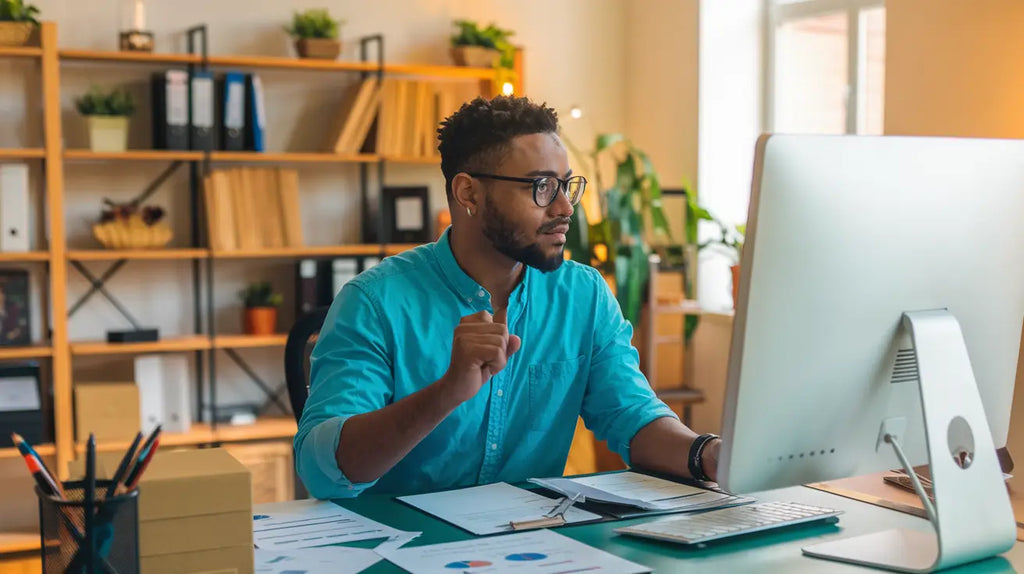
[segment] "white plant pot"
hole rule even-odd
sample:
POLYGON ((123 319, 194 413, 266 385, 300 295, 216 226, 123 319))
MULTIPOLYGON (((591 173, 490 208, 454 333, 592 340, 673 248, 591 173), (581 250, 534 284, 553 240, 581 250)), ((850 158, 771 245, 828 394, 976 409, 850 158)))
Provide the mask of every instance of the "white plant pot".
POLYGON ((89 132, 90 149, 95 152, 122 152, 126 150, 128 133, 129 120, 128 116, 87 116, 87 120, 89 132))

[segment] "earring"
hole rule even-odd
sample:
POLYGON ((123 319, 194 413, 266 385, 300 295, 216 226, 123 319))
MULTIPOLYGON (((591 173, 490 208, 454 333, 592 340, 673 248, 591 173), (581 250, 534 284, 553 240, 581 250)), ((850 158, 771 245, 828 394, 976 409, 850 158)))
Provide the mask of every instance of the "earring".
POLYGON ((466 211, 467 209, 467 214, 471 217, 474 215, 470 207, 467 206, 466 211))

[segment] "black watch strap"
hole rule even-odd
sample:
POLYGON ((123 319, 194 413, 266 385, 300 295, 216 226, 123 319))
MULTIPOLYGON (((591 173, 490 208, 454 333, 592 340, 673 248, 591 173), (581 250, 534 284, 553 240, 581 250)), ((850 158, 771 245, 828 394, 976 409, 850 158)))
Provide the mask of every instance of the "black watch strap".
POLYGON ((688 458, 688 469, 691 476, 694 480, 707 482, 712 480, 703 472, 702 455, 704 449, 711 441, 720 437, 716 434, 706 433, 696 437, 691 445, 688 458))

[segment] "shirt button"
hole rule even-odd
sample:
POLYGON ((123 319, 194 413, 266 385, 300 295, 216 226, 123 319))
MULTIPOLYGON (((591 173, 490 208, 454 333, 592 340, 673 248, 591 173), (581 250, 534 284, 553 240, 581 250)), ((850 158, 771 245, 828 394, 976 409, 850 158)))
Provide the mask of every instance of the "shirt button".
POLYGON ((496 443, 492 443, 491 445, 491 449, 494 450, 496 450, 498 448, 498 444, 496 443))
POLYGON ((471 303, 472 302, 472 298, 467 297, 465 300, 467 303, 471 303))
POLYGON ((503 395, 503 390, 499 389, 498 389, 496 394, 497 394, 498 397, 502 397, 503 395))
POLYGON ((481 298, 482 298, 485 296, 485 292, 483 290, 479 290, 477 296, 481 298))

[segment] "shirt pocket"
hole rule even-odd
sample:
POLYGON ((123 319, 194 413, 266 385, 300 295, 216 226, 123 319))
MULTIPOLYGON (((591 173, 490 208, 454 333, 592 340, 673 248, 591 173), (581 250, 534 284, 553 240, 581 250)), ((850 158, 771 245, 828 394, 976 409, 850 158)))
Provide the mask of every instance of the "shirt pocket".
POLYGON ((529 366, 529 387, 530 431, 548 430, 554 424, 563 419, 568 420, 574 425, 579 414, 582 397, 582 387, 574 388, 573 384, 580 374, 580 365, 585 356, 582 355, 573 359, 560 361, 533 364, 529 366))

